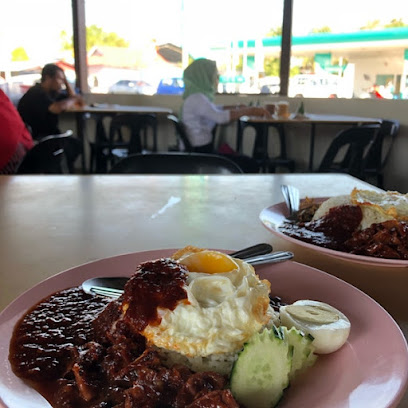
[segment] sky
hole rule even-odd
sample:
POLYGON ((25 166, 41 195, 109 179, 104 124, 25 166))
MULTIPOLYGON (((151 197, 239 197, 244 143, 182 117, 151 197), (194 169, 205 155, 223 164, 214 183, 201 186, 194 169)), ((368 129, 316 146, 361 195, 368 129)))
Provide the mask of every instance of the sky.
MULTIPOLYGON (((86 0, 86 25, 96 24, 108 32, 115 32, 136 46, 147 38, 155 38, 158 43, 172 42, 179 45, 183 36, 190 49, 194 47, 197 53, 204 52, 208 44, 227 44, 232 40, 262 38, 269 29, 281 26, 283 0, 251 0, 247 3, 230 0, 208 0, 201 2, 194 0, 151 0, 143 2, 139 0, 86 0), (181 24, 181 15, 184 15, 184 25, 181 24), (178 11, 183 9, 183 14, 178 11)), ((63 29, 72 34, 71 0, 3 0, 2 5, 4 16, 0 28, 0 63, 5 60, 12 50, 22 45, 31 58, 38 58, 58 51, 61 43, 60 33, 63 29)), ((378 19, 388 22, 393 18, 402 18, 408 25, 408 0, 294 0, 293 35, 305 35, 313 28, 325 26, 331 27, 332 31, 353 31, 372 20, 378 19)))

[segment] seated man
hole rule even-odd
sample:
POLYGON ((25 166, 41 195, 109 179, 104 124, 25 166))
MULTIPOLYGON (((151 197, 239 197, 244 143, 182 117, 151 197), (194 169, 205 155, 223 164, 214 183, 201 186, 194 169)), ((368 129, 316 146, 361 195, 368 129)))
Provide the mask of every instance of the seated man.
POLYGON ((16 170, 24 157, 27 151, 33 147, 33 141, 30 133, 22 120, 15 107, 4 92, 0 89, 0 174, 13 174, 16 170))
POLYGON ((82 106, 84 102, 80 95, 76 95, 66 78, 64 71, 55 64, 46 64, 42 70, 41 83, 33 86, 23 96, 18 104, 18 110, 24 122, 30 126, 33 138, 38 140, 49 135, 61 133, 58 124, 58 118, 60 113, 74 106, 82 106))

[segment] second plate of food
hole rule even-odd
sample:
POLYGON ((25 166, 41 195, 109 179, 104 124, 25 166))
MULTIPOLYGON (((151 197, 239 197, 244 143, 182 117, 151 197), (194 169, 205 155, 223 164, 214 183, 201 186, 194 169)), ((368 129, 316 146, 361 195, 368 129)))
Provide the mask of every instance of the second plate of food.
MULTIPOLYGON (((281 228, 284 222, 288 220, 289 212, 286 203, 282 202, 266 208, 262 210, 259 216, 260 220, 264 226, 274 234, 287 241, 319 252, 330 256, 364 264, 379 266, 396 267, 403 267, 408 268, 408 260, 392 259, 387 259, 349 253, 323 247, 312 243, 306 242, 288 235, 282 232, 281 228)), ((318 198, 314 198, 313 201, 319 204, 326 200, 328 197, 322 197, 318 198)))

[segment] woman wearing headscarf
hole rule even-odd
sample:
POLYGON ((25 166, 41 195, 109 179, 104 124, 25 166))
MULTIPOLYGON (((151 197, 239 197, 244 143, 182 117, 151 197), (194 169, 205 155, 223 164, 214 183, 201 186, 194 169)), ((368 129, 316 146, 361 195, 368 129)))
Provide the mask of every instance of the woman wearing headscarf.
POLYGON ((212 131, 217 124, 225 124, 246 115, 253 116, 271 116, 264 108, 258 107, 244 107, 240 106, 235 108, 218 106, 214 104, 214 100, 218 84, 218 80, 219 76, 216 62, 208 59, 197 59, 187 67, 184 71, 183 77, 185 86, 183 97, 184 101, 181 112, 181 117, 184 124, 191 143, 195 152, 209 153, 213 153, 212 138, 212 131))

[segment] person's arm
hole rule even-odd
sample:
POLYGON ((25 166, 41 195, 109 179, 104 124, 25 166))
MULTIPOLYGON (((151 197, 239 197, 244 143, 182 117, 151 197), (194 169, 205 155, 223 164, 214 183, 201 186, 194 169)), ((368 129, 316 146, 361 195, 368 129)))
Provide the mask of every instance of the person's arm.
POLYGON ((81 95, 77 95, 68 81, 64 73, 64 82, 68 96, 68 97, 62 100, 54 102, 48 107, 49 111, 55 114, 59 114, 73 107, 78 106, 82 106, 85 104, 83 99, 81 95))
POLYGON ((230 114, 230 119, 231 121, 236 120, 243 116, 262 116, 269 117, 271 116, 269 112, 264 108, 260 107, 240 107, 238 108, 229 110, 230 114))
POLYGON ((239 104, 235 105, 226 105, 222 106, 222 109, 226 110, 230 110, 240 108, 247 107, 247 105, 243 104, 239 104))
POLYGON ((80 95, 76 95, 72 97, 69 97, 60 101, 54 102, 48 107, 49 111, 55 114, 59 114, 74 107, 80 107, 84 105, 84 101, 80 95))

